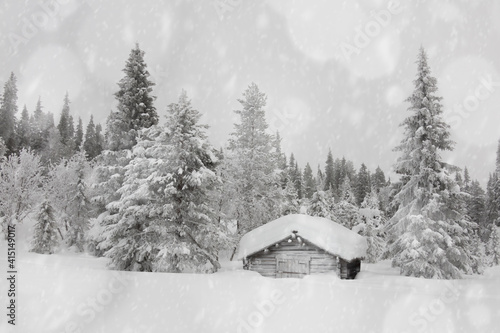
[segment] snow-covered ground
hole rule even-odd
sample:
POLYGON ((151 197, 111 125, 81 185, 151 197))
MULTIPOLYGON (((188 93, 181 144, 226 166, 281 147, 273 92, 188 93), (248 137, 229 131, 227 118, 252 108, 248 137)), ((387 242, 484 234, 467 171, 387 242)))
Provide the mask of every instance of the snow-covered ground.
MULTIPOLYGON (((26 252, 26 244, 20 240, 27 232, 26 227, 18 226, 18 289, 16 327, 7 324, 4 313, 0 326, 0 332, 207 332, 454 332, 498 332, 500 325, 500 267, 488 268, 484 275, 451 281, 418 279, 399 276, 397 269, 391 268, 388 261, 375 264, 362 264, 362 270, 355 281, 340 280, 331 275, 309 276, 303 279, 267 279, 254 272, 243 271, 239 262, 226 262, 221 272, 212 275, 121 272, 106 270, 106 259, 71 253, 43 255, 26 252)), ((2 278, 0 298, 3 310, 7 301, 5 278, 2 278)), ((1 255, 0 267, 7 267, 5 256, 1 255)), ((1 251, 6 254, 5 242, 2 242, 1 251)))

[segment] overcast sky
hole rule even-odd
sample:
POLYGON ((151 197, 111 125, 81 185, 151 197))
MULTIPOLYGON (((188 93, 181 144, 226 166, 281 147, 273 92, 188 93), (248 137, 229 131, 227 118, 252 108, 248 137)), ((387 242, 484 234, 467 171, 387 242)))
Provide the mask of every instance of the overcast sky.
POLYGON ((145 58, 156 85, 157 111, 163 116, 168 104, 176 101, 181 89, 186 89, 195 107, 204 114, 203 121, 210 125, 209 135, 214 146, 224 146, 237 118, 232 111, 239 107, 237 100, 252 81, 268 96, 267 119, 272 131, 279 130, 283 138, 283 148, 287 155, 294 153, 301 167, 308 161, 315 171, 319 162, 323 168, 329 147, 335 157, 345 157, 353 161, 357 169, 363 161, 373 171, 378 164, 388 174, 397 156, 391 149, 401 141, 402 129, 398 126, 408 114, 405 100, 411 93, 416 72, 415 60, 420 44, 427 48, 432 73, 438 80, 439 90, 456 145, 454 152, 445 154, 447 160, 461 167, 468 165, 472 176, 485 184, 489 172, 494 170, 496 147, 500 134, 500 1, 488 1, 405 1, 401 4, 384 0, 335 1, 245 0, 152 1, 69 0, 35 1, 3 0, 0 5, 1 40, 0 45, 0 78, 3 84, 12 70, 18 78, 19 109, 25 104, 32 113, 39 95, 46 110, 54 113, 57 121, 65 92, 69 92, 72 115, 88 122, 91 113, 103 126, 108 113, 117 106, 113 96, 129 53, 137 41, 146 53, 145 58))

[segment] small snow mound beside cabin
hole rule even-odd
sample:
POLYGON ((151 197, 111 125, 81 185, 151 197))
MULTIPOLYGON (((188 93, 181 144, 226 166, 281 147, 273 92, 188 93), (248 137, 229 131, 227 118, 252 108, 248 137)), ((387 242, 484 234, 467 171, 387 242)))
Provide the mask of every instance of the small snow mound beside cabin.
POLYGON ((348 229, 337 223, 325 218, 300 214, 291 214, 279 218, 257 228, 249 232, 242 237, 239 244, 237 259, 241 260, 272 245, 277 242, 284 240, 292 236, 295 230, 298 236, 334 255, 337 255, 347 260, 351 260, 366 257, 367 245, 365 238, 348 229))

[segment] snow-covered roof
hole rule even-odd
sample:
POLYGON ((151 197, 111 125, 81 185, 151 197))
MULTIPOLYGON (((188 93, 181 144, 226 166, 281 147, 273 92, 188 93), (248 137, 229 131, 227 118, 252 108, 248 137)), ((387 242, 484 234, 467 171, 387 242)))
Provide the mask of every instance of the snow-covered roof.
POLYGON ((346 260, 351 260, 357 258, 361 258, 366 256, 367 244, 365 238, 348 229, 337 223, 325 218, 311 216, 300 214, 291 214, 279 218, 257 228, 249 232, 242 237, 239 244, 237 259, 240 260, 264 249, 291 236, 297 230, 297 235, 331 254, 336 255, 346 260))

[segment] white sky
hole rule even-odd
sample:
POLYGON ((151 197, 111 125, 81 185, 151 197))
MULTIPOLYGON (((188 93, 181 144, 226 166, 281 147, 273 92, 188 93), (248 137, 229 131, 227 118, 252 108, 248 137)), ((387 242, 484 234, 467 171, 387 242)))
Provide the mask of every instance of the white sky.
POLYGON ((294 153, 301 167, 308 161, 315 171, 319 162, 323 167, 329 147, 335 157, 352 159, 357 169, 363 161, 373 171, 378 164, 388 173, 397 156, 391 149, 401 140, 402 129, 397 126, 407 114, 404 100, 411 92, 416 69, 415 60, 420 44, 428 50, 431 68, 437 79, 456 145, 455 151, 446 154, 446 159, 461 167, 468 165, 472 176, 485 184, 489 172, 493 171, 497 142, 500 137, 500 38, 500 1, 404 1, 400 5, 383 0, 334 1, 328 0, 276 0, 142 1, 56 0, 36 1, 3 0, 0 6, 0 79, 3 84, 12 70, 18 77, 20 110, 25 103, 32 113, 39 95, 44 106, 58 117, 65 92, 69 92, 72 114, 87 122, 91 113, 103 126, 110 110, 115 108, 114 92, 130 50, 137 41, 145 51, 147 63, 157 85, 155 90, 158 112, 163 115, 168 104, 176 101, 182 88, 186 89, 195 107, 205 114, 204 121, 210 125, 210 139, 215 146, 224 145, 238 118, 231 112, 240 106, 236 100, 253 80, 268 95, 267 118, 271 128, 280 130, 286 154, 294 153), (358 48, 347 60, 348 45, 358 48), (359 31, 366 31, 365 39, 359 31))

